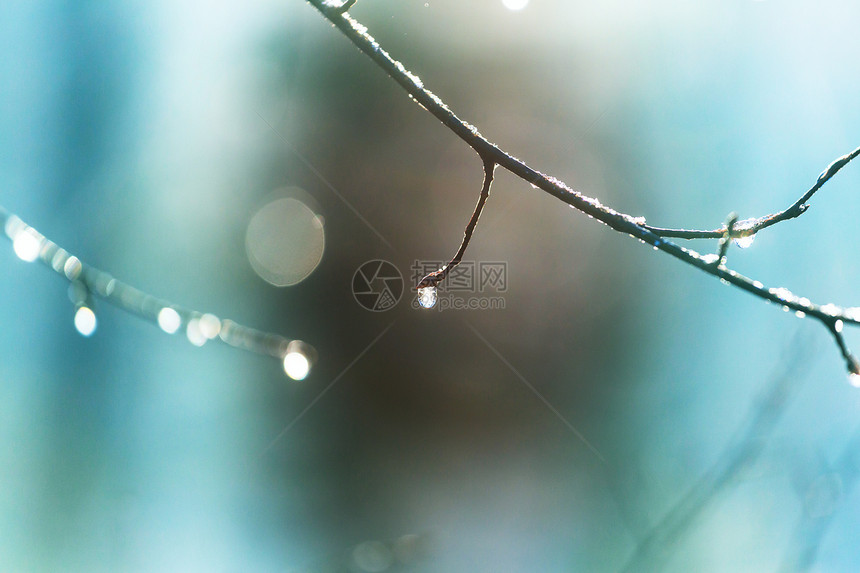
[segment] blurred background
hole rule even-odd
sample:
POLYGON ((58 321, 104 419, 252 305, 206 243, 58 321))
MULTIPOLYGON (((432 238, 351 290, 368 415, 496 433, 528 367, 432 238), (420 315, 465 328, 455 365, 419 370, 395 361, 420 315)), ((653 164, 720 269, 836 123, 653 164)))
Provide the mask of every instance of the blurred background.
MULTIPOLYGON (((77 334, 64 280, 42 266, 21 261, 7 241, 0 249, 0 571, 260 571, 264 572, 499 571, 851 571, 860 567, 860 493, 856 486, 860 398, 826 329, 749 296, 590 220, 501 170, 466 259, 507 264, 503 309, 415 310, 411 266, 452 257, 479 193, 480 161, 302 0, 127 2, 49 2, 0 4, 0 204, 80 258, 153 295, 313 344, 320 358, 305 381, 290 380, 278 362, 212 342, 201 347, 103 303, 91 338, 77 334), (397 266, 407 287, 396 307, 369 312, 352 296, 354 273, 375 258, 397 266)), ((511 153, 607 204, 660 226, 718 227, 734 209, 743 219, 783 209, 804 192, 829 162, 860 145, 860 80, 851 56, 860 50, 860 4, 846 1, 760 1, 360 0, 349 12, 457 113, 511 153)), ((748 250, 731 249, 730 266, 771 286, 784 286, 819 303, 860 304, 860 166, 850 165, 825 187, 804 216, 762 233, 748 250)), ((847 328, 848 343, 860 350, 860 335, 847 328)))

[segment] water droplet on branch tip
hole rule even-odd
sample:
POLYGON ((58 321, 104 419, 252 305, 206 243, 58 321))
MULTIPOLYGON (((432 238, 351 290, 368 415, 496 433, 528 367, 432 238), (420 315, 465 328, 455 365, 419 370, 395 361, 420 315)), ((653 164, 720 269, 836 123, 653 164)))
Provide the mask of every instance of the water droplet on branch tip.
POLYGON ((97 324, 97 320, 94 312, 89 307, 81 305, 77 310, 74 317, 74 324, 76 329, 82 336, 89 337, 95 332, 97 324))
POLYGON ((437 301, 437 290, 435 286, 428 286, 418 289, 418 300, 420 305, 424 308, 428 309, 434 307, 437 301))
POLYGON ((283 367, 286 374, 294 380, 300 381, 306 378, 310 370, 310 362, 306 356, 302 353, 297 351, 290 351, 285 356, 283 362, 283 367))

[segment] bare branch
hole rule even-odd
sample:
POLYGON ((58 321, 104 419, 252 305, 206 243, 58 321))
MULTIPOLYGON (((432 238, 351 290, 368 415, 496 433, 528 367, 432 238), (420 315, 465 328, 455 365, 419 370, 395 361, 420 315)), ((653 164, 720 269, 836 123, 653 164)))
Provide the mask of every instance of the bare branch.
POLYGON ((800 389, 798 372, 808 366, 808 350, 799 337, 795 337, 790 348, 786 348, 785 357, 778 362, 779 366, 738 431, 737 435, 725 449, 714 464, 643 537, 628 559, 622 571, 629 572, 662 571, 671 555, 689 529, 718 499, 728 486, 734 483, 742 472, 754 464, 761 454, 785 411, 790 398, 800 389))
POLYGON ((78 327, 82 334, 89 335, 95 329, 93 296, 97 296, 122 310, 159 325, 166 332, 171 334, 185 326, 190 342, 200 346, 210 339, 218 339, 231 346, 280 359, 295 351, 301 353, 310 361, 315 353, 311 346, 297 340, 291 340, 279 335, 247 327, 228 319, 219 319, 215 315, 187 308, 149 294, 116 279, 106 272, 85 263, 0 206, 0 228, 5 229, 5 234, 12 242, 19 257, 29 261, 38 260, 70 283, 70 296, 78 311, 84 307, 92 316, 92 329, 83 330, 78 327))
MULTIPOLYGON (((819 189, 841 169, 860 154, 860 146, 853 151, 835 160, 822 172, 814 185, 791 206, 780 212, 753 219, 747 219, 740 224, 744 232, 735 236, 741 237, 753 235, 766 228, 787 220, 799 217, 809 208, 808 202, 819 189)), ((711 238, 721 238, 724 234, 724 230, 695 230, 662 228, 645 225, 647 229, 660 236, 670 238, 694 239, 711 238)))
MULTIPOLYGON (((306 0, 342 32, 355 46, 369 57, 394 80, 420 105, 439 120, 458 137, 474 149, 485 161, 501 166, 523 180, 620 232, 625 233, 717 278, 766 301, 775 303, 802 316, 816 317, 825 324, 838 319, 845 323, 860 324, 860 307, 844 309, 831 303, 819 305, 804 297, 799 297, 783 287, 767 288, 761 283, 720 265, 713 264, 714 255, 703 255, 669 241, 665 237, 702 238, 722 238, 726 230, 707 231, 659 229, 647 226, 643 218, 637 218, 603 205, 600 201, 572 189, 563 182, 534 169, 483 137, 477 128, 457 117, 437 95, 425 88, 420 78, 406 69, 402 63, 392 58, 368 32, 366 28, 347 13, 333 13, 323 0, 306 0)), ((734 237, 751 236, 754 232, 783 220, 799 216, 806 208, 805 203, 829 178, 860 153, 859 149, 833 162, 808 192, 793 206, 780 213, 757 220, 745 220, 734 224, 734 237)))

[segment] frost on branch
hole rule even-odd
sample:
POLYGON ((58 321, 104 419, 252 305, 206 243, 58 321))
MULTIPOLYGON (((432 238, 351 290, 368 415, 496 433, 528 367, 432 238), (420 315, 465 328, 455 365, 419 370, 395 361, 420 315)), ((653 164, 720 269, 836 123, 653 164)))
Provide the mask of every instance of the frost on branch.
POLYGON ((431 92, 400 62, 391 57, 367 32, 367 28, 341 10, 333 10, 324 0, 308 0, 360 50, 368 56, 406 91, 415 102, 438 119, 451 131, 474 150, 483 162, 485 177, 478 204, 466 228, 464 239, 457 253, 447 265, 423 278, 415 288, 421 289, 423 307, 432 300, 432 290, 462 258, 488 195, 494 168, 499 165, 514 175, 617 231, 622 232, 709 274, 720 280, 766 301, 776 303, 786 310, 793 310, 798 316, 816 318, 833 333, 852 376, 859 376, 857 362, 847 349, 841 335, 841 325, 860 324, 857 314, 843 310, 831 304, 819 305, 804 297, 799 297, 782 288, 766 288, 764 284, 733 271, 724 264, 728 246, 725 242, 719 245, 717 254, 703 256, 693 250, 682 247, 667 239, 730 239, 740 248, 750 248, 758 232, 773 225, 802 215, 808 208, 807 202, 828 180, 860 153, 860 147, 831 163, 818 178, 815 184, 794 203, 783 211, 761 217, 733 221, 722 228, 709 231, 652 227, 640 218, 616 211, 596 199, 574 190, 558 179, 539 172, 483 137, 476 127, 460 118, 437 96, 431 92), (835 331, 838 320, 840 331, 835 331))

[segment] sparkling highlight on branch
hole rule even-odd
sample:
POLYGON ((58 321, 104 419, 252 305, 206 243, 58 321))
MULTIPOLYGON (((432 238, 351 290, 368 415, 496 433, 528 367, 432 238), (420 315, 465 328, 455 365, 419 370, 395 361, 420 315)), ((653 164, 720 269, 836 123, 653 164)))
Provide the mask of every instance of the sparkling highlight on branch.
MULTIPOLYGON (((485 191, 489 192, 487 166, 500 166, 534 187, 542 190, 590 217, 598 220, 618 232, 624 233, 720 280, 766 301, 777 303, 786 310, 794 310, 796 314, 815 318, 827 325, 840 318, 844 324, 860 324, 859 315, 831 304, 821 306, 794 295, 782 287, 766 289, 763 284, 727 268, 716 255, 704 256, 665 239, 670 237, 689 239, 705 238, 722 239, 726 234, 726 228, 709 231, 659 228, 647 225, 644 219, 622 213, 602 204, 599 200, 572 189, 560 180, 539 172, 486 139, 476 127, 461 119, 435 94, 400 62, 394 59, 368 32, 367 28, 346 13, 332 10, 323 0, 307 0, 352 43, 395 81, 420 106, 435 117, 462 141, 472 147, 485 163, 485 191)), ((859 147, 852 152, 832 162, 819 177, 815 184, 790 207, 778 213, 735 223, 733 237, 739 247, 750 247, 756 233, 779 222, 798 217, 809 208, 807 201, 837 172, 860 154, 859 147)), ((449 264, 421 280, 416 288, 435 286, 453 265, 449 264)), ((462 255, 485 198, 481 198, 458 255, 462 255)), ((841 334, 837 334, 843 356, 847 353, 841 334)), ((849 372, 860 374, 860 369, 849 363, 849 372)))
POLYGON ((292 341, 287 348, 283 360, 283 368, 286 374, 294 380, 299 381, 304 380, 308 374, 316 357, 316 354, 312 347, 300 341, 292 341))

